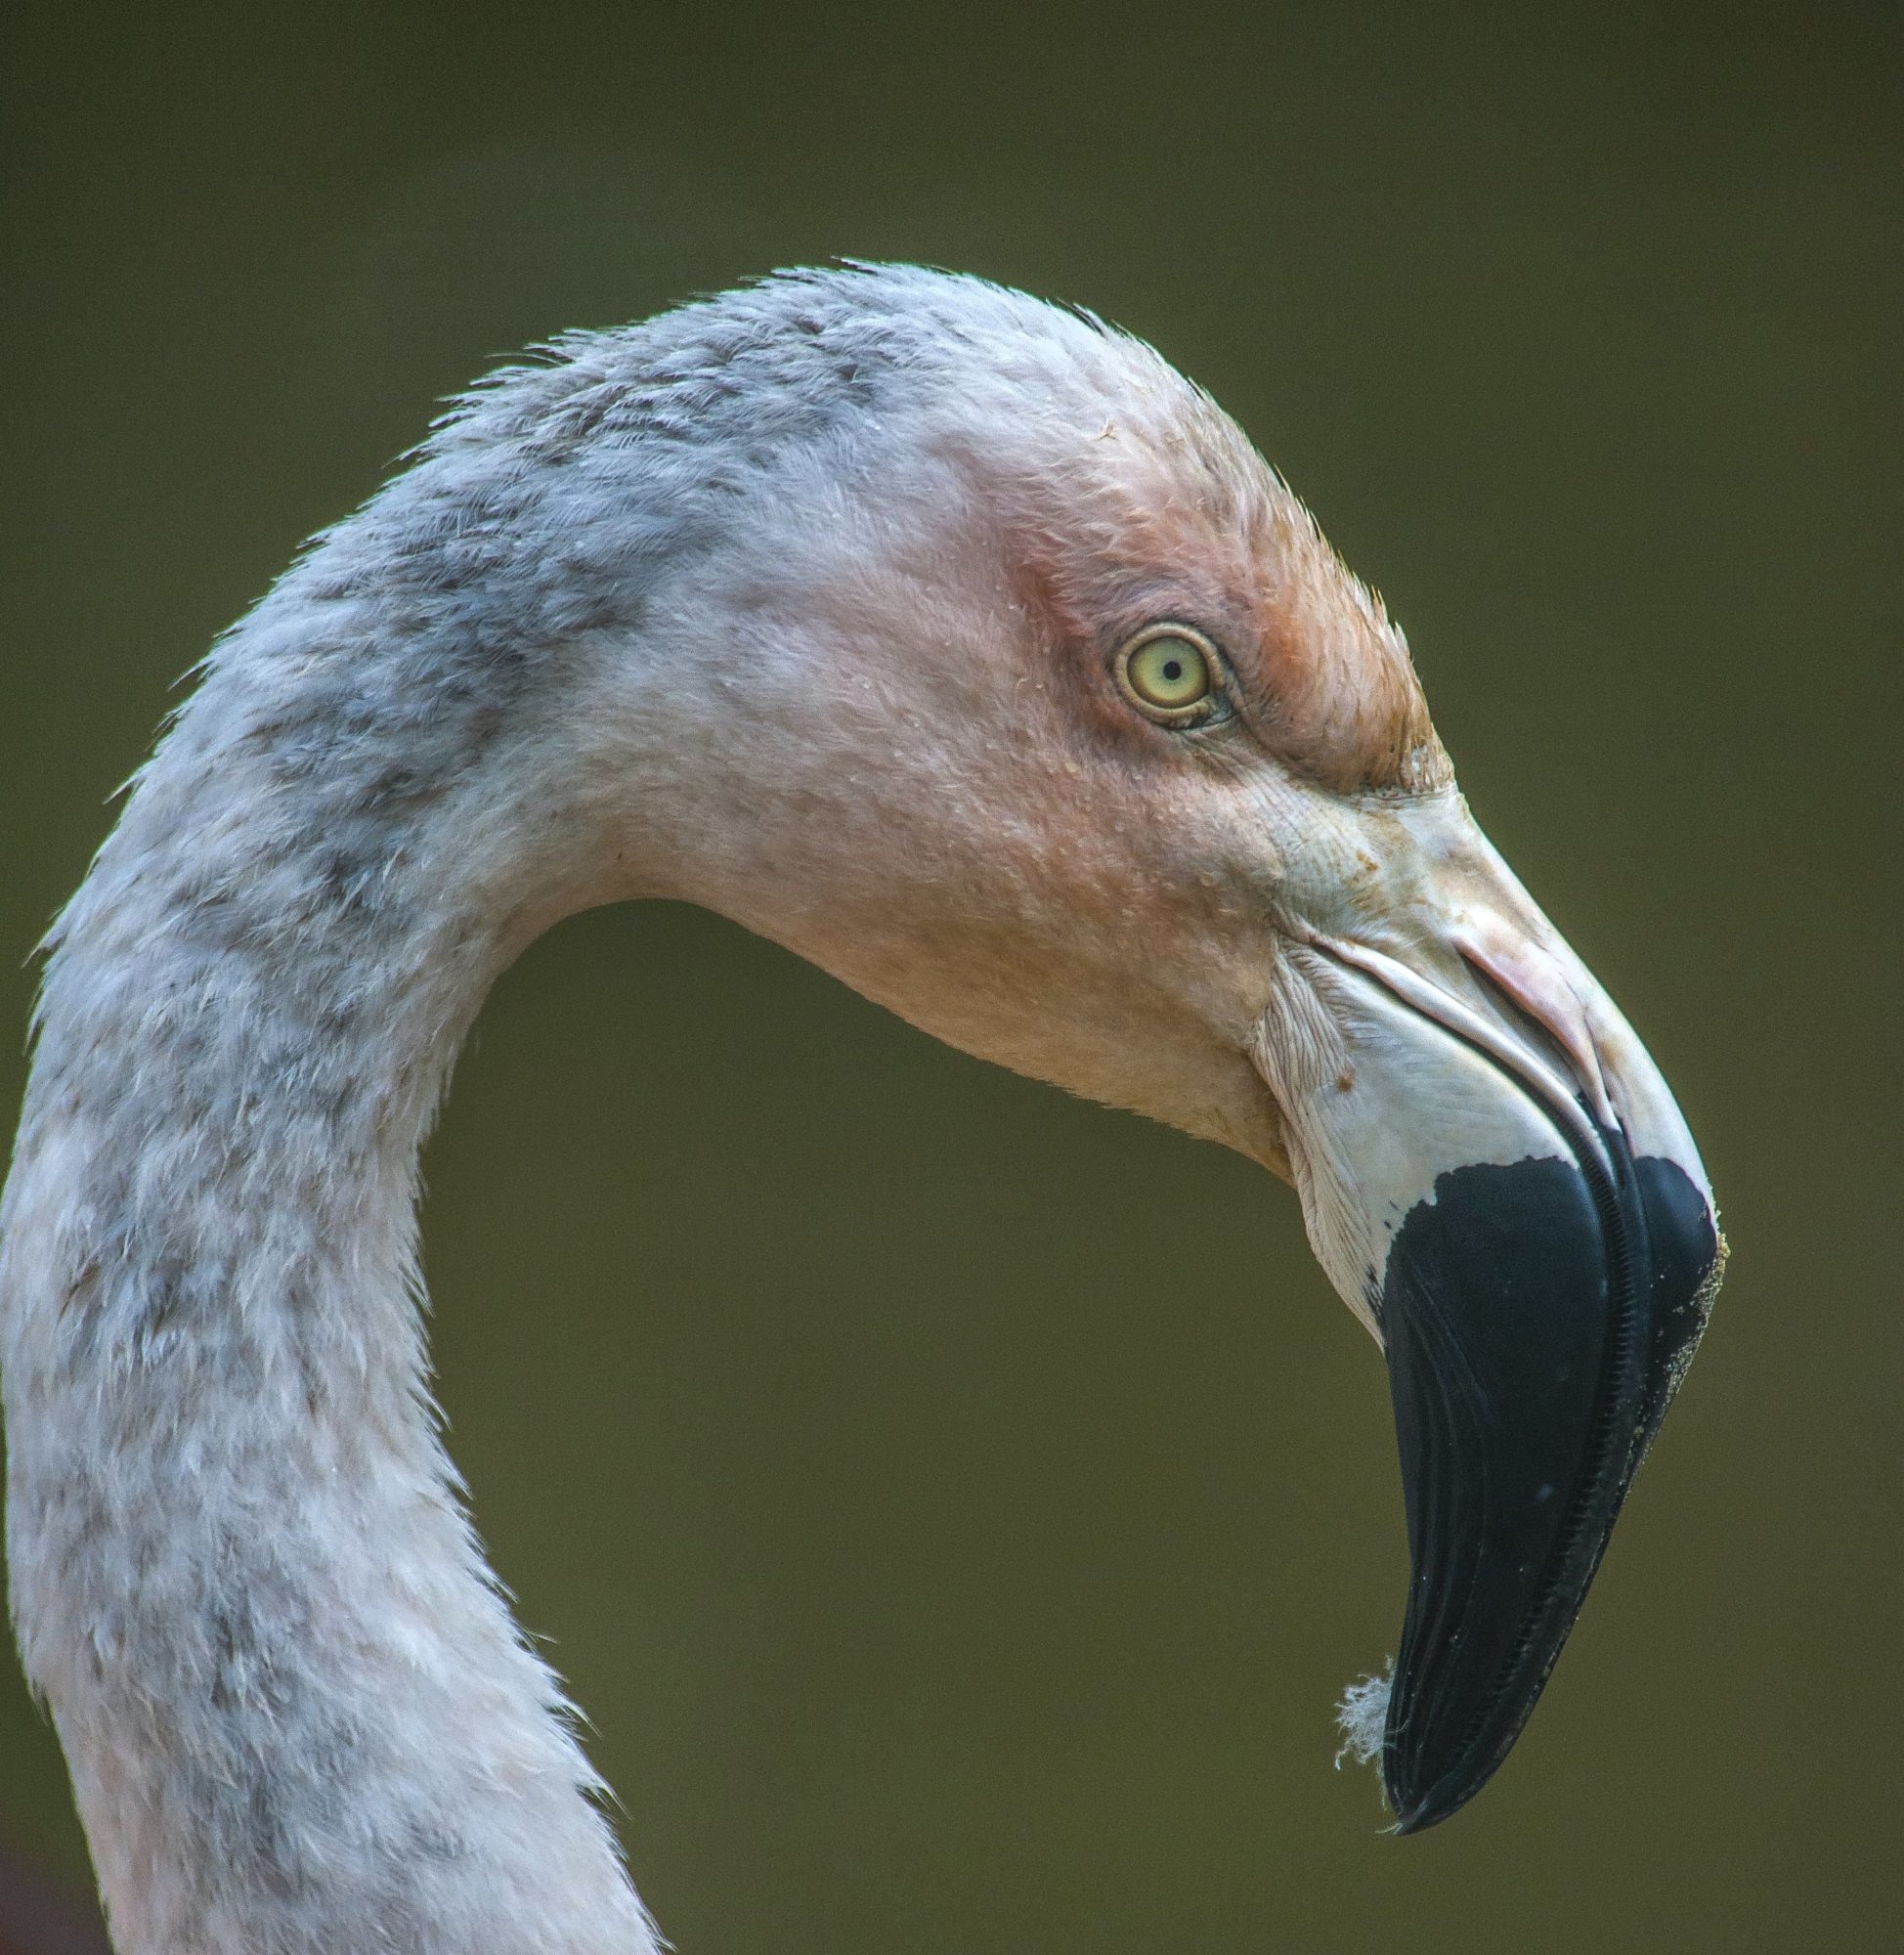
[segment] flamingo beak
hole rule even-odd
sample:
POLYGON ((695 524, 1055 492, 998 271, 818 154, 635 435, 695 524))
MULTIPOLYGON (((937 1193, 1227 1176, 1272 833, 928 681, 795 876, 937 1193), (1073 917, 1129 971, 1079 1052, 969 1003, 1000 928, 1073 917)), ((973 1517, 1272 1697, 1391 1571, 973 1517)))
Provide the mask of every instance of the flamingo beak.
POLYGON ((1292 1163, 1313 1245, 1338 1289, 1383 1343, 1388 1361, 1411 1561, 1411 1586, 1379 1746, 1386 1793, 1403 1834, 1446 1820, 1485 1785, 1518 1738, 1576 1621, 1628 1487, 1693 1354, 1718 1282, 1724 1255, 1710 1191, 1689 1133, 1663 1079, 1631 1029, 1475 831, 1461 890, 1408 904, 1409 928, 1388 945, 1315 931, 1284 958, 1283 995, 1259 1035, 1258 1064, 1284 1111, 1292 1163))

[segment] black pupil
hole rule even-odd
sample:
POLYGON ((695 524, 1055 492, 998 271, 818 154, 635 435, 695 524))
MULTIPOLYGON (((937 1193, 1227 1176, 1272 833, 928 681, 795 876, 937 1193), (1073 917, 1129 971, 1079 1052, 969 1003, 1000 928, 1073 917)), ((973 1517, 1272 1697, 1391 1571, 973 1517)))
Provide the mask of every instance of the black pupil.
POLYGON ((1174 681, 1183 676, 1184 669, 1180 660, 1172 659, 1164 664, 1163 673, 1167 680, 1174 681))

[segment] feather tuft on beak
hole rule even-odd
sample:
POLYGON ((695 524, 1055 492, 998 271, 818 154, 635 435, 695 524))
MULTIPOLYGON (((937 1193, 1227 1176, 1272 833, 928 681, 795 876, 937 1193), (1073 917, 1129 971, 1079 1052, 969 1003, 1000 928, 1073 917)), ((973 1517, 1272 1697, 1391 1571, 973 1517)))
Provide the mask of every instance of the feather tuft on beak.
POLYGON ((1335 1755, 1335 1767, 1339 1771, 1345 1758, 1363 1767, 1377 1761, 1381 1757, 1395 1667, 1392 1656, 1380 1674, 1368 1673, 1346 1686, 1336 1708, 1336 1718, 1342 1741, 1335 1755))

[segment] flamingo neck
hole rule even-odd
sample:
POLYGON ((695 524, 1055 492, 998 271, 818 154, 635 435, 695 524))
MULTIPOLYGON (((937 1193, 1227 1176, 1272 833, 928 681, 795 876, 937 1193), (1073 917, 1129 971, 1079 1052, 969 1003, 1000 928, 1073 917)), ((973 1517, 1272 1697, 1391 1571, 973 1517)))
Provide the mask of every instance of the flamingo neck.
POLYGON ((498 783, 525 772, 489 766, 482 708, 438 697, 425 727, 385 711, 357 736, 312 676, 351 663, 351 630, 295 643, 284 601, 253 614, 160 751, 58 931, 0 1246, 0 1355, 10 1454, 9 1525, 14 1614, 27 1670, 61 1732, 117 1945, 127 1955, 310 1955, 388 1946, 429 1955, 653 1955, 657 1943, 595 1802, 601 1788, 574 1739, 559 1684, 514 1626, 465 1516, 429 1399, 412 1227, 417 1151, 462 1032, 496 974, 551 916, 584 899, 515 839, 538 830, 498 783))

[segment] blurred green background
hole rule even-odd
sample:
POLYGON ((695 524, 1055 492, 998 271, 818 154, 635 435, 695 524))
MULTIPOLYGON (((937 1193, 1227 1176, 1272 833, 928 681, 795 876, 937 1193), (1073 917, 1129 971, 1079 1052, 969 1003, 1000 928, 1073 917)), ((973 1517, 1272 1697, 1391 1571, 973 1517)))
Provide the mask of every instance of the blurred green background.
MULTIPOLYGON (((1898 455, 1888 361, 1900 311, 1894 8, 1198 6, 941 10, 329 4, 15 9, 4 54, 4 574, 0 584, 0 1025, 24 1024, 30 944, 80 873, 181 673, 319 526, 367 494, 450 390, 534 336, 628 319, 772 265, 844 254, 933 260, 1088 303, 1150 338, 1234 411, 1403 619, 1476 812, 1654 1048, 1707 1151, 1736 1255, 1720 1313, 1542 1707, 1494 1787, 1445 1830, 1388 1840, 1370 1776, 1330 1770, 1334 1695, 1395 1646, 1406 1573, 1381 1362, 1307 1259, 1294 1198, 1244 1163, 942 1051, 786 955, 683 907, 604 911, 557 929, 498 988, 430 1153, 426 1232, 443 1396, 496 1562, 590 1714, 643 1892, 686 1955, 951 1955, 951 1951, 1875 1949, 1899 1946, 1897 1037, 1898 455)), ((84 1864, 56 1749, 11 1668, 0 1675, 0 1833, 77 1877, 84 1864)), ((6 1035, 0 1104, 18 1100, 22 1061, 6 1035)))

